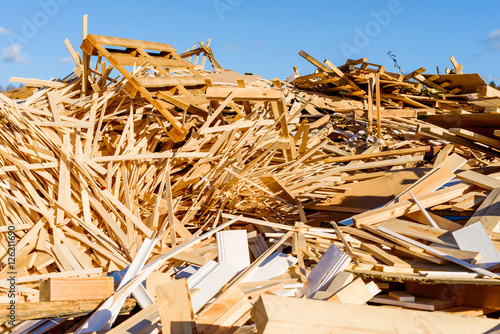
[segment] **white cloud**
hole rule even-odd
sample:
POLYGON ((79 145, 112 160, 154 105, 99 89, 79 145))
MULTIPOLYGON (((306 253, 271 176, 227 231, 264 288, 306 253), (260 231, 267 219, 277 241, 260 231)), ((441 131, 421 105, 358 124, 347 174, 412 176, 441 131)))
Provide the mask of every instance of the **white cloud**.
POLYGON ((498 29, 493 31, 488 34, 488 38, 493 39, 500 39, 500 29, 498 29))
POLYGON ((496 29, 498 30, 491 31, 483 42, 485 49, 490 51, 499 50, 500 50, 500 29, 496 29))
POLYGON ((11 32, 10 31, 0 26, 0 35, 7 35, 11 32))
POLYGON ((66 64, 71 63, 73 59, 70 57, 64 57, 60 59, 57 62, 57 64, 66 64))
POLYGON ((237 50, 238 46, 236 43, 228 44, 224 43, 223 48, 224 51, 227 52, 231 52, 237 50))
POLYGON ((27 56, 25 53, 21 53, 24 46, 21 44, 14 44, 4 48, 3 53, 2 59, 6 62, 20 63, 24 63, 28 62, 27 56))

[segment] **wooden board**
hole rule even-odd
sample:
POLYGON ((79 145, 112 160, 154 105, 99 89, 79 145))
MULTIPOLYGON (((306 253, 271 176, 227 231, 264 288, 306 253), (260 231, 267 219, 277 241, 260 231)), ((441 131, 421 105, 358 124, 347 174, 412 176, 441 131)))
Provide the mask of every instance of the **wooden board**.
POLYGON ((40 302, 69 301, 100 299, 100 300, 108 298, 114 291, 113 277, 94 277, 92 278, 50 278, 46 280, 40 280, 40 302))
POLYGON ((194 316, 187 284, 185 279, 180 280, 174 280, 156 287, 156 291, 159 301, 164 301, 167 303, 159 309, 162 326, 162 333, 173 333, 192 334, 195 327, 194 316))
MULTIPOLYGON (((331 297, 326 300, 330 302, 362 305, 369 301, 375 295, 381 291, 378 287, 374 286, 376 289, 371 289, 365 284, 361 278, 358 278, 353 281, 345 286, 336 293, 331 297)), ((371 282, 372 286, 375 283, 371 282)))
POLYGON ((386 294, 373 297, 370 302, 374 303, 387 305, 398 306, 406 308, 419 310, 434 311, 444 309, 455 306, 454 302, 446 302, 439 299, 435 299, 417 298, 413 301, 407 301, 397 300, 386 294))
MULTIPOLYGON (((16 321, 23 321, 37 319, 53 319, 58 318, 81 317, 88 315, 97 309, 102 302, 102 300, 87 300, 78 302, 72 301, 46 302, 18 303, 16 305, 16 321)), ((12 304, 0 304, 0 321, 4 322, 11 321, 10 316, 10 310, 7 308, 12 304)), ((127 299, 119 312, 121 314, 129 314, 136 305, 136 301, 133 299, 127 299)))
POLYGON ((346 333, 388 333, 392 332, 405 333, 421 333, 423 328, 427 333, 483 333, 497 328, 499 322, 495 319, 482 319, 456 316, 439 313, 431 313, 409 310, 372 306, 344 304, 313 300, 292 298, 286 298, 268 295, 262 295, 255 305, 253 313, 258 333, 295 334, 312 332, 317 333, 333 333, 337 332, 346 333), (364 318, 360 322, 360 314, 364 318))
POLYGON ((469 226, 477 222, 481 222, 486 230, 493 231, 497 232, 498 226, 500 222, 500 187, 492 190, 485 200, 482 203, 472 216, 467 222, 465 226, 469 226))
POLYGON ((449 85, 445 88, 450 91, 456 88, 460 88, 460 94, 477 93, 478 87, 483 86, 486 84, 480 75, 476 73, 468 73, 466 74, 441 74, 437 75, 429 74, 423 74, 424 77, 428 78, 437 76, 437 78, 432 81, 439 85, 445 82, 449 82, 449 85))

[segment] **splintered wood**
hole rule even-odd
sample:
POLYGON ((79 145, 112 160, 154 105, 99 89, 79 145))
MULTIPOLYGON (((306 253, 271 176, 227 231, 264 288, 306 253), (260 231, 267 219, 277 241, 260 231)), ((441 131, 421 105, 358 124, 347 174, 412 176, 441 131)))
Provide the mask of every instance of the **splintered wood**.
POLYGON ((486 85, 478 74, 463 74, 463 67, 452 57, 453 69, 438 75, 425 74, 423 67, 406 75, 391 72, 362 58, 337 66, 326 59, 323 63, 301 50, 299 54, 318 69, 312 74, 300 76, 297 70, 287 82, 225 70, 216 60, 207 41, 180 53, 169 44, 84 34, 81 56, 65 41, 76 67, 72 74, 61 80, 11 78, 27 88, 0 94, 0 243, 2 306, 6 310, 14 298, 20 309, 43 308, 45 312, 28 312, 12 321, 8 312, 0 313, 5 329, 26 332, 36 329, 56 328, 59 332, 90 333, 95 331, 202 333, 251 332, 254 323, 258 332, 302 332, 323 324, 327 333, 340 328, 369 333, 366 322, 381 320, 403 331, 409 328, 401 319, 412 318, 416 324, 447 321, 431 328, 436 331, 456 327, 490 329, 492 321, 484 319, 459 320, 452 314, 485 315, 500 309, 499 299, 487 297, 499 289, 500 249, 499 223, 500 143, 495 130, 500 121, 492 107, 500 108, 500 92, 486 85), (356 312, 360 326, 330 320, 330 315, 356 312), (140 307, 124 321, 115 319, 135 306, 132 296, 140 307), (406 311, 363 305, 390 305, 414 310, 406 311), (12 274, 15 278, 15 294, 10 296, 12 274), (450 312, 446 315, 421 312, 415 310, 450 312), (82 306, 62 310, 71 302, 82 306), (294 329, 283 324, 294 320, 294 329), (213 71, 203 69, 211 63, 213 71))

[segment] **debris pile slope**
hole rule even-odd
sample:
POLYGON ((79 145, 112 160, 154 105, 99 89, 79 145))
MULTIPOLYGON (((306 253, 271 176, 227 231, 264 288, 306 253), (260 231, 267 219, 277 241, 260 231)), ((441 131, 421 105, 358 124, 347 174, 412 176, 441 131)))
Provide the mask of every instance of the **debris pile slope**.
MULTIPOLYGON (((76 67, 71 75, 61 80, 11 79, 25 84, 28 88, 0 95, 0 151, 1 287, 5 293, 1 315, 5 328, 22 332, 50 330, 83 333, 104 330, 119 333, 130 331, 214 332, 289 331, 282 322, 291 320, 275 310, 300 307, 299 297, 310 299, 306 313, 330 304, 391 305, 415 310, 440 311, 463 315, 494 315, 500 304, 486 296, 497 293, 500 262, 497 205, 500 177, 497 159, 500 147, 495 128, 500 92, 486 86, 478 74, 462 74, 462 67, 452 58, 455 69, 444 75, 427 75, 422 68, 407 75, 391 73, 365 59, 351 60, 338 67, 326 60, 323 64, 303 51, 299 54, 317 67, 316 73, 300 76, 297 72, 287 81, 267 80, 226 70, 216 61, 207 41, 181 54, 166 44, 88 34, 81 46, 82 57, 65 41, 76 67), (15 275, 15 299, 9 297, 11 273, 15 275), (17 307, 14 318, 9 318, 11 299, 17 307), (214 71, 204 70, 208 60, 214 71)), ((445 320, 442 329, 450 329, 457 317, 401 312, 401 317, 445 320)), ((494 320, 478 319, 463 322, 464 331, 494 327, 494 320)), ((361 305, 358 312, 393 318, 389 309, 361 305)), ((343 325, 329 322, 326 331, 343 325)), ((319 325, 325 321, 318 312, 315 322, 319 325)), ((345 330, 363 330, 352 324, 345 330)))

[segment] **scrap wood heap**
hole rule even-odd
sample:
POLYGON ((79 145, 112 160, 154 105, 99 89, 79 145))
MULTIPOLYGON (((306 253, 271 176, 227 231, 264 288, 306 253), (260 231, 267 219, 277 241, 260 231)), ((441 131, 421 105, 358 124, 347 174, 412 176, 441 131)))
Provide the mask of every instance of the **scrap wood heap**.
POLYGON ((88 34, 81 47, 82 57, 65 41, 77 67, 63 80, 11 79, 27 87, 0 95, 1 214, 2 314, 3 330, 31 333, 50 330, 83 333, 104 330, 111 332, 232 332, 302 332, 317 325, 329 332, 336 328, 367 332, 366 323, 385 320, 400 331, 433 321, 431 330, 481 332, 499 325, 497 320, 453 316, 495 316, 500 307, 496 297, 500 265, 498 222, 500 176, 495 125, 500 92, 486 85, 477 74, 464 74, 452 56, 454 68, 444 75, 426 75, 423 68, 406 75, 388 72, 363 58, 338 67, 326 60, 323 64, 301 50, 300 54, 318 68, 314 74, 301 76, 296 72, 287 84, 224 70, 215 59, 208 42, 179 55, 171 45, 88 34), (12 323, 8 309, 11 272, 16 272, 16 315, 12 323), (397 306, 414 311, 379 308, 374 304, 397 306), (349 321, 347 314, 359 314, 358 325, 349 321), (413 310, 442 311, 450 314, 417 312, 413 310), (204 71, 207 58, 214 70, 204 71), (296 309, 304 313, 303 317, 294 316, 296 309))

